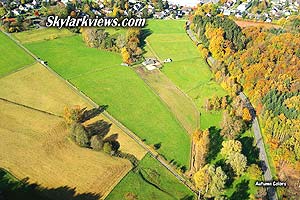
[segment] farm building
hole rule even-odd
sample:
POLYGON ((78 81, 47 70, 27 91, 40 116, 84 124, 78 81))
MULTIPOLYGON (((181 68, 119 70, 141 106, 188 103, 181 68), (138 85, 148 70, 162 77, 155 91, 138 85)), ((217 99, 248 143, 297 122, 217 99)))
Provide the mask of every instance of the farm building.
POLYGON ((163 66, 161 64, 157 59, 153 58, 146 58, 144 62, 141 64, 146 67, 146 69, 150 71, 155 69, 159 69, 163 66))

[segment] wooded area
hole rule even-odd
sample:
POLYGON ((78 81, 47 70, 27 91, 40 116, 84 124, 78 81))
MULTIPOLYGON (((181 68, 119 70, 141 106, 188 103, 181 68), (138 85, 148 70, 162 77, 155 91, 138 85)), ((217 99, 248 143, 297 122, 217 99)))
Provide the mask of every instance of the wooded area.
MULTIPOLYGON (((206 13, 213 13, 213 6, 204 6, 196 11, 191 27, 203 43, 199 49, 207 55, 205 51, 209 50, 210 54, 219 61, 212 68, 216 80, 234 96, 243 90, 246 93, 255 107, 261 121, 264 139, 276 168, 276 177, 288 183, 288 187, 279 189, 280 194, 284 197, 292 199, 300 195, 298 187, 299 181, 296 177, 300 177, 300 126, 300 111, 299 107, 300 93, 300 49, 299 31, 300 17, 292 17, 287 20, 283 28, 247 27, 243 29, 239 27, 229 18, 218 16, 206 17, 206 13)), ((240 116, 247 121, 250 113, 246 110, 242 110, 243 114, 240 116)), ((241 125, 237 124, 232 127, 237 128, 241 125)), ((228 132, 224 128, 221 132, 228 132)), ((224 117, 222 123, 224 126, 224 117)))

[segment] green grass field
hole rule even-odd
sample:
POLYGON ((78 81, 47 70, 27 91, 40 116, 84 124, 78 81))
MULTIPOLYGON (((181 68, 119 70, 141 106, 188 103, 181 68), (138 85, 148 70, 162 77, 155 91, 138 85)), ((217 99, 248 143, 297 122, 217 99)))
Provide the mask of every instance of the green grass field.
POLYGON ((200 55, 196 47, 186 34, 184 28, 184 21, 168 20, 149 20, 148 25, 145 29, 149 29, 152 33, 147 39, 148 44, 146 48, 147 51, 146 56, 158 55, 159 59, 163 60, 167 58, 172 58, 173 62, 165 64, 162 71, 180 88, 185 92, 193 99, 201 113, 200 124, 201 129, 205 129, 214 126, 219 127, 219 123, 221 118, 221 112, 207 112, 202 108, 206 98, 211 98, 213 95, 222 96, 227 94, 217 83, 212 80, 213 77, 204 59, 200 55))
POLYGON ((85 73, 93 73, 94 71, 101 70, 105 68, 110 68, 115 67, 120 65, 122 61, 120 55, 116 53, 98 50, 94 48, 87 48, 83 42, 81 36, 77 35, 77 36, 61 38, 53 40, 30 43, 25 44, 31 51, 37 55, 42 59, 48 62, 49 66, 61 75, 66 79, 79 76, 85 76, 85 73))
POLYGON ((188 97, 172 83, 168 77, 159 70, 149 71, 143 67, 136 67, 135 70, 139 75, 153 90, 162 100, 182 125, 186 129, 188 133, 192 134, 197 128, 199 120, 199 113, 193 101, 188 97))
POLYGON ((33 63, 34 63, 34 59, 16 44, 3 33, 0 30, 0 53, 1 51, 0 58, 0 76, 2 76, 17 69, 33 63))
POLYGON ((15 38, 21 42, 22 43, 27 43, 46 40, 51 40, 62 37, 71 36, 75 34, 69 31, 69 30, 65 28, 61 29, 53 28, 48 28, 46 29, 35 29, 28 31, 26 31, 15 33, 12 34, 14 38, 15 38))
POLYGON ((135 199, 161 199, 165 200, 178 199, 193 199, 194 197, 193 193, 177 180, 175 177, 156 161, 148 155, 139 163, 138 170, 132 171, 125 177, 122 180, 114 189, 107 198, 107 200, 124 199, 129 196, 133 196, 135 195, 138 197, 135 199))
POLYGON ((99 104, 109 106, 108 111, 142 139, 148 144, 159 144, 162 146, 157 150, 169 160, 174 159, 182 165, 189 166, 190 144, 190 139, 183 128, 179 125, 173 116, 163 104, 158 97, 156 97, 150 89, 138 76, 132 69, 120 66, 121 58, 118 54, 86 47, 79 36, 61 38, 49 41, 27 43, 26 46, 34 53, 44 60, 48 61, 49 66, 66 79, 68 79, 81 90, 99 104))

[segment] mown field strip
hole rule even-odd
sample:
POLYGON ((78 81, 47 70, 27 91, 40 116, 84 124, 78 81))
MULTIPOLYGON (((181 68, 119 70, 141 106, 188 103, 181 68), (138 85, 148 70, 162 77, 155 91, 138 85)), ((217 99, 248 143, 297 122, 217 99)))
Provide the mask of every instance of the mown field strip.
POLYGON ((191 100, 179 89, 162 73, 159 70, 149 71, 142 67, 134 68, 137 73, 162 100, 174 115, 190 135, 197 129, 199 120, 199 113, 193 101, 191 100))
POLYGON ((1 31, 0 32, 0 53, 1 51, 0 58, 0 77, 7 74, 20 68, 31 64, 35 62, 33 58, 29 55, 22 49, 13 41, 1 31))

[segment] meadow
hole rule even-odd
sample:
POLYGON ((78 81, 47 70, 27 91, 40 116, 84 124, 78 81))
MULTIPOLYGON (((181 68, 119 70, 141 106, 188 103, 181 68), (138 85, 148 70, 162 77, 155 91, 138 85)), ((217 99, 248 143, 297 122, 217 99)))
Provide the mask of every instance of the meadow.
POLYGON ((201 114, 200 121, 200 126, 202 130, 214 126, 219 127, 219 123, 221 118, 221 113, 213 111, 211 112, 207 112, 203 109, 204 103, 206 98, 210 98, 213 96, 222 96, 227 94, 216 82, 213 81, 213 76, 208 66, 203 58, 201 57, 199 52, 194 44, 186 34, 184 28, 184 21, 168 20, 149 20, 148 25, 145 29, 152 34, 146 38, 147 42, 146 50, 148 50, 146 56, 158 55, 159 59, 163 60, 170 57, 174 62, 164 64, 162 71, 168 78, 193 99, 201 114))
MULTIPOLYGON (((36 64, 4 77, 0 79, 1 90, 0 91, 0 97, 6 100, 13 102, 35 109, 51 113, 58 116, 62 116, 65 107, 70 107, 77 105, 83 108, 86 107, 90 110, 92 107, 89 102, 82 98, 69 87, 67 86, 65 82, 54 75, 48 70, 37 62, 36 64)), ((142 159, 146 152, 133 140, 130 137, 114 124, 113 123, 107 136, 118 133, 118 140, 121 145, 120 150, 135 155, 138 159, 142 159)), ((112 122, 102 114, 86 122, 91 123, 97 120, 103 120, 110 123, 112 122)))
POLYGON ((3 33, 0 30, 0 53, 1 51, 0 58, 0 76, 2 76, 13 71, 30 64, 34 63, 34 59, 22 49, 3 33))
POLYGON ((186 129, 189 134, 192 134, 197 128, 199 121, 199 113, 195 105, 191 99, 180 90, 167 78, 165 74, 164 74, 159 70, 149 71, 142 67, 138 67, 134 69, 139 75, 153 90, 157 94, 170 110, 182 125, 186 129))
MULTIPOLYGON (((82 107, 93 108, 90 104, 71 89, 65 82, 54 75, 42 65, 36 63, 31 66, 6 76, 0 79, 1 90, 0 91, 0 134, 1 138, 0 145, 0 158, 1 162, 0 166, 10 171, 19 179, 28 178, 28 184, 37 184, 41 186, 46 195, 48 194, 55 199, 69 199, 67 195, 72 194, 71 188, 75 188, 73 192, 79 194, 84 194, 88 193, 102 196, 106 196, 123 177, 129 172, 132 167, 131 163, 127 160, 112 157, 102 152, 96 152, 89 149, 80 148, 68 139, 68 131, 65 124, 60 116, 63 114, 64 106, 69 107, 75 105, 79 105, 82 107)), ((112 124, 106 137, 108 137, 113 134, 117 134, 121 151, 135 155, 138 159, 142 159, 146 152, 132 139, 114 124, 112 124)), ((85 125, 101 120, 111 123, 108 119, 101 114, 85 123, 85 125)))
POLYGON ((48 62, 49 66, 64 78, 69 80, 73 84, 100 105, 108 105, 108 111, 142 139, 149 145, 160 144, 158 151, 169 160, 174 159, 182 165, 189 166, 190 142, 190 138, 166 107, 160 100, 138 76, 132 69, 126 67, 120 66, 121 58, 119 54, 86 47, 80 36, 72 36, 49 41, 26 43, 25 46, 42 59, 48 62))
POLYGON ((121 181, 108 196, 106 200, 125 199, 131 199, 127 197, 136 197, 136 199, 161 199, 165 200, 178 199, 185 199, 190 200, 194 199, 194 194, 190 190, 185 187, 168 171, 162 166, 158 162, 148 155, 146 155, 139 165, 135 171, 132 171, 124 177, 121 181))
MULTIPOLYGON (((129 161, 112 157, 102 152, 98 152, 87 149, 81 148, 69 140, 67 136, 68 132, 62 119, 58 117, 50 115, 31 109, 8 102, 0 100, 0 134, 1 138, 0 143, 0 153, 1 167, 10 171, 19 179, 29 178, 29 182, 38 184, 49 189, 61 187, 76 188, 76 192, 97 194, 101 196, 107 195, 113 188, 132 167, 129 161)), ((61 193, 51 197, 55 199, 64 199, 63 192, 61 193)))
POLYGON ((47 28, 45 29, 35 29, 28 31, 24 31, 16 33, 13 33, 12 36, 16 39, 20 41, 24 44, 25 43, 35 42, 38 41, 51 40, 56 39, 62 37, 71 36, 75 34, 71 32, 68 29, 64 28, 60 29, 54 28, 47 28))

